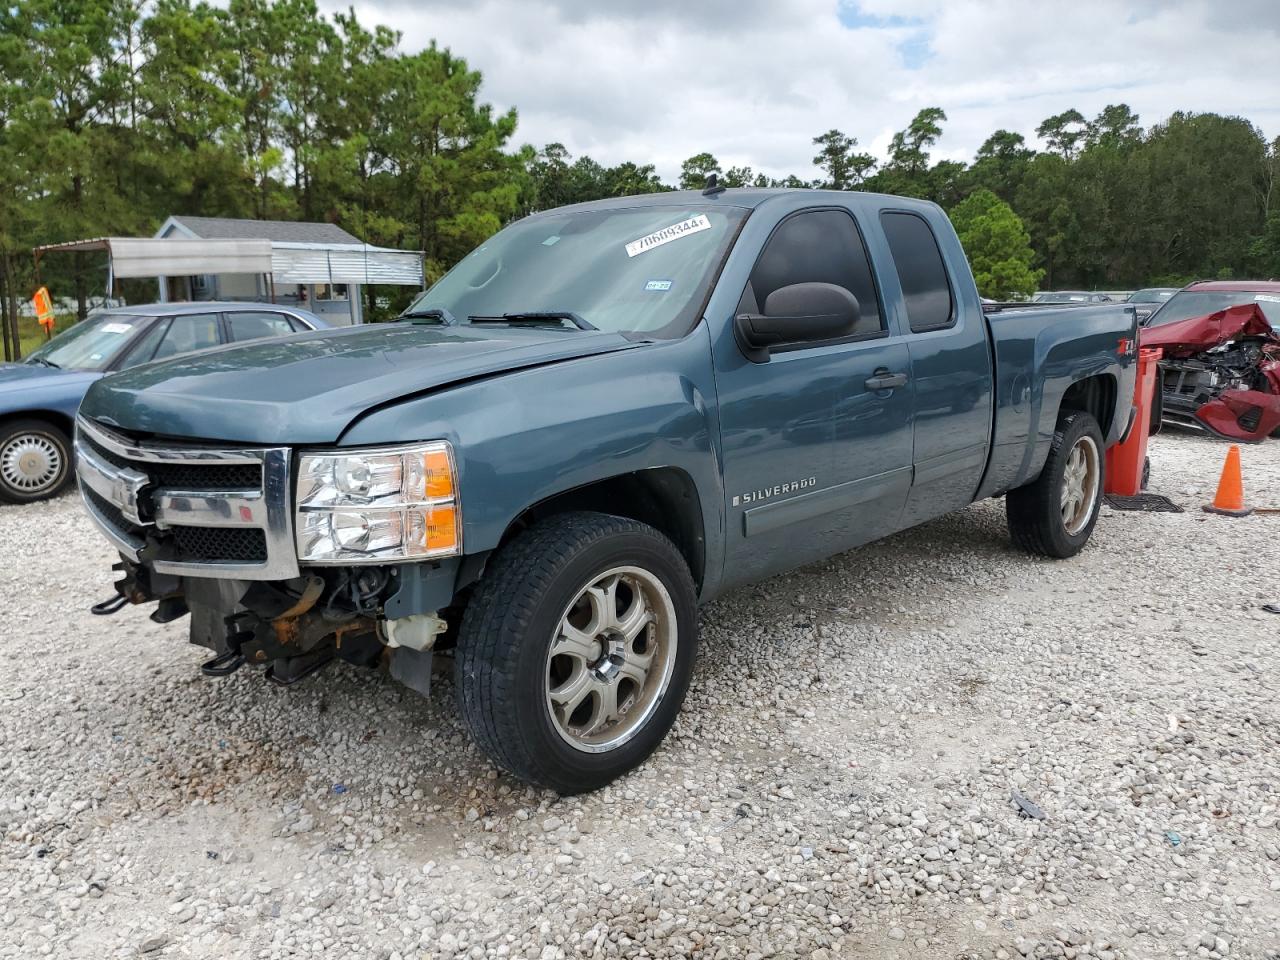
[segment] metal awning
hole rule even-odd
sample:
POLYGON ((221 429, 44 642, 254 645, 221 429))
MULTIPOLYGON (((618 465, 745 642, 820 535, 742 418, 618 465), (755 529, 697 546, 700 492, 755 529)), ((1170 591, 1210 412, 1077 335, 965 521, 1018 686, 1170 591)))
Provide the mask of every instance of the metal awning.
POLYGON ((104 237, 35 247, 36 261, 47 252, 107 251, 109 258, 109 278, 194 276, 212 274, 269 274, 279 283, 320 283, 424 285, 423 255, 419 252, 394 250, 363 244, 329 244, 223 239, 151 239, 104 237))
POLYGON ((116 278, 154 277, 228 273, 263 274, 272 273, 272 242, 263 240, 142 239, 138 238, 105 237, 35 247, 36 259, 48 252, 106 251, 110 259, 110 274, 116 278))
POLYGON ((424 278, 422 253, 394 250, 367 245, 345 245, 272 242, 272 270, 277 281, 289 283, 324 283, 422 285, 424 278))

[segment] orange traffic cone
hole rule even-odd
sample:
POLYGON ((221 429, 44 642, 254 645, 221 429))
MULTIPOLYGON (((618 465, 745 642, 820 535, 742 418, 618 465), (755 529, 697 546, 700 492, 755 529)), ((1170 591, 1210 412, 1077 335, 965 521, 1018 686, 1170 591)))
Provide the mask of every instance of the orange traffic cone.
POLYGON ((1213 503, 1203 507, 1204 511, 1235 517, 1245 516, 1253 512, 1251 507, 1245 507, 1239 445, 1232 444, 1229 448, 1213 503))

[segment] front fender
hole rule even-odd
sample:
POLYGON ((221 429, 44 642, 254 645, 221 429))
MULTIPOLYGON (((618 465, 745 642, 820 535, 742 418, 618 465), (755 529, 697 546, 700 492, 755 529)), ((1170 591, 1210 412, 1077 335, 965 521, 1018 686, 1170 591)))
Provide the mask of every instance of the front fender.
POLYGON ((683 470, 695 483, 702 511, 706 556, 705 589, 718 579, 723 554, 724 506, 708 334, 704 323, 683 340, 657 342, 629 350, 492 376, 377 410, 360 419, 342 436, 340 446, 364 446, 446 438, 453 445, 458 467, 465 553, 470 556, 496 548, 513 520, 530 507, 553 496, 604 479, 660 466, 683 470))

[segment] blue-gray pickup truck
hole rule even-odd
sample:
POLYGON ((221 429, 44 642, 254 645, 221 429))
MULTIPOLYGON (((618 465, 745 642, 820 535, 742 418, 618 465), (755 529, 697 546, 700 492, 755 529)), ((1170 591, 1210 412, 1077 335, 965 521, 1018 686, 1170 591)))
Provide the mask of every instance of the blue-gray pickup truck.
POLYGON ((927 202, 852 192, 711 189, 589 203, 530 216, 495 234, 416 300, 397 323, 309 333, 146 365, 95 382, 81 407, 74 449, 86 511, 121 553, 115 594, 94 609, 107 614, 128 603, 152 603, 159 623, 190 615, 190 639, 213 653, 201 669, 214 677, 257 664, 274 683, 291 684, 336 659, 383 669, 415 690, 428 691, 433 652, 452 657, 459 712, 481 749, 510 774, 567 794, 600 787, 643 761, 662 741, 683 702, 696 650, 696 605, 729 589, 863 544, 986 498, 1004 496, 1012 540, 1034 554, 1069 558, 1086 544, 1099 514, 1107 449, 1131 428, 1136 346, 1135 310, 1123 304, 984 313, 958 238, 940 208, 927 202))

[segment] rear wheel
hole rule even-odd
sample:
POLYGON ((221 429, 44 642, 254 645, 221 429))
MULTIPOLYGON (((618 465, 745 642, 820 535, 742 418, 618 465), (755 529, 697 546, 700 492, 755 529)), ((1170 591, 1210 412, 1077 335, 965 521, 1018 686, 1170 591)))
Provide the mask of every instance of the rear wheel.
POLYGON ((55 496, 68 486, 72 474, 72 461, 69 437, 60 429, 42 420, 26 419, 0 425, 0 501, 11 503, 26 503, 55 496))
POLYGON ((674 722, 688 686, 696 643, 696 600, 692 578, 681 554, 663 534, 637 521, 594 513, 575 513, 549 518, 519 535, 498 554, 468 603, 459 634, 455 669, 462 718, 478 745, 500 766, 521 779, 568 795, 601 787, 642 762, 657 748, 674 722))
POLYGON ((1055 558, 1067 558, 1079 552, 1087 542, 1097 521, 1105 477, 1102 431, 1091 414, 1075 410, 1060 417, 1049 454, 1040 476, 1033 483, 1009 492, 1006 497, 1007 522, 1014 542, 1028 552, 1055 558))

